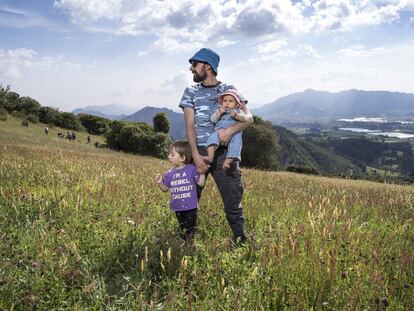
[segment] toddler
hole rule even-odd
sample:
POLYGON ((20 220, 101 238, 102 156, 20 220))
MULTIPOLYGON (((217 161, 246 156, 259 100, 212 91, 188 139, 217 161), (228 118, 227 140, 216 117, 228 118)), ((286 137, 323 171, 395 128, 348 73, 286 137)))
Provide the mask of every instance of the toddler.
POLYGON ((191 163, 192 159, 190 147, 187 141, 177 141, 170 146, 170 150, 168 158, 173 167, 162 177, 161 174, 157 174, 155 180, 159 187, 164 192, 170 191, 170 209, 175 212, 177 218, 182 232, 182 238, 186 241, 190 240, 194 235, 196 230, 198 202, 197 193, 197 185, 204 187, 206 179, 204 174, 199 174, 194 164, 191 163))

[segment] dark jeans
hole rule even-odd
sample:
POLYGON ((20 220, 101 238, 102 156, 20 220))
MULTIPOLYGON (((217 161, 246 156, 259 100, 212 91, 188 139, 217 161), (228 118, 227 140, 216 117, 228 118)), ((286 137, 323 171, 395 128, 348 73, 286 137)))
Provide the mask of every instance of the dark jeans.
MULTIPOLYGON (((231 163, 231 167, 224 171, 222 167, 226 156, 227 149, 221 146, 216 150, 214 160, 206 176, 206 178, 210 172, 215 181, 221 195, 227 220, 233 233, 234 239, 236 241, 244 242, 246 238, 244 231, 244 225, 245 221, 242 208, 241 202, 243 194, 243 186, 241 182, 241 178, 239 166, 239 161, 235 160, 231 163)), ((207 155, 207 151, 205 147, 200 147, 198 147, 200 155, 207 155)), ((198 186, 197 191, 199 200, 200 199, 203 188, 198 186)))
POLYGON ((197 213, 198 209, 196 208, 197 209, 193 209, 185 211, 179 211, 175 212, 177 218, 180 226, 181 232, 181 236, 184 240, 188 241, 189 240, 194 236, 196 229, 197 217, 197 213))

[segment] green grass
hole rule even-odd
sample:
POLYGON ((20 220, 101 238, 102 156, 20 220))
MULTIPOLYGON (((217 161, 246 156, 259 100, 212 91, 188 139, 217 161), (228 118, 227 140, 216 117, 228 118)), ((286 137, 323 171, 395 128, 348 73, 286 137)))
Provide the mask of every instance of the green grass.
POLYGON ((414 186, 402 186, 310 176, 281 172, 267 172, 243 169, 242 173, 245 190, 243 203, 250 240, 245 246, 236 249, 230 241, 231 235, 214 182, 210 177, 200 203, 199 230, 194 246, 185 246, 176 235, 177 222, 168 207, 168 195, 159 191, 153 181, 154 174, 169 169, 167 161, 98 149, 86 143, 86 134, 79 134, 80 143, 57 139, 55 128, 46 136, 41 125, 20 126, 19 120, 10 117, 7 122, 0 123, 0 309, 27 310, 137 310, 348 310, 377 309, 406 310, 414 307, 414 230, 413 226, 414 186))

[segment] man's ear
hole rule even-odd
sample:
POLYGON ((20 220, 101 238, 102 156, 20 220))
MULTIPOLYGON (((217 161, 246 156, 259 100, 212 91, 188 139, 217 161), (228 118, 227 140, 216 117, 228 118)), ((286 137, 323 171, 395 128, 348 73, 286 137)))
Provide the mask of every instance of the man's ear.
POLYGON ((206 63, 205 66, 206 64, 206 70, 208 70, 212 71, 212 68, 210 64, 206 63))

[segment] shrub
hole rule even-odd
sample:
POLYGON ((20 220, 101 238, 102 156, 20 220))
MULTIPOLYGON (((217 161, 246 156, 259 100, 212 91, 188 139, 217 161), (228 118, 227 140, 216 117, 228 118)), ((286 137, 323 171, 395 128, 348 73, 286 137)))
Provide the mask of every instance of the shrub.
POLYGON ((13 110, 11 113, 12 116, 15 117, 20 118, 24 118, 26 117, 26 113, 23 111, 19 111, 13 110))
POLYGON ((153 118, 153 125, 155 132, 159 132, 167 134, 169 132, 170 128, 169 122, 167 118, 165 113, 157 113, 153 118))
POLYGON ((26 118, 29 122, 36 124, 40 121, 39 120, 38 116, 33 114, 29 114, 26 118))
POLYGON ((55 117, 55 121, 54 124, 63 128, 73 130, 80 131, 84 129, 80 123, 79 118, 78 120, 77 116, 72 113, 67 112, 63 112, 55 117))
POLYGON ((22 126, 29 126, 29 123, 27 119, 23 119, 21 123, 22 126))
POLYGON ((255 116, 253 124, 243 132, 242 164, 247 167, 253 167, 261 169, 265 169, 276 170, 278 165, 278 150, 276 132, 273 130, 270 122, 264 121, 260 118, 255 116))
POLYGON ((50 107, 41 107, 39 110, 38 117, 39 115, 39 121, 46 124, 51 124, 55 123, 56 119, 56 115, 57 117, 60 113, 57 109, 50 107))
POLYGON ((319 172, 315 168, 305 165, 288 165, 290 166, 286 167, 286 171, 294 172, 299 173, 315 175, 319 175, 319 172))
POLYGON ((7 121, 8 117, 8 114, 6 109, 2 107, 0 107, 0 121, 7 121))

